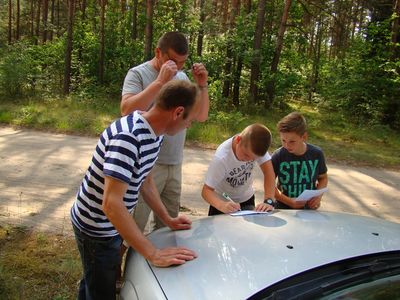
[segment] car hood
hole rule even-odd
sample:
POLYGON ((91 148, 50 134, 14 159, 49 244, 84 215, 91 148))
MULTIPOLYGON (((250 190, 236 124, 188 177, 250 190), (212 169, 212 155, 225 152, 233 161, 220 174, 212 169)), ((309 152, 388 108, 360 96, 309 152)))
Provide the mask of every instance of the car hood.
POLYGON ((195 251, 199 257, 180 266, 169 268, 160 268, 151 266, 153 272, 168 299, 245 299, 260 290, 283 279, 310 269, 336 261, 368 254, 391 251, 400 249, 400 224, 388 222, 383 220, 347 214, 300 210, 276 210, 274 213, 242 216, 223 215, 205 218, 194 221, 190 230, 174 231, 167 229, 158 230, 149 235, 149 239, 159 248, 174 246, 185 246, 195 251))

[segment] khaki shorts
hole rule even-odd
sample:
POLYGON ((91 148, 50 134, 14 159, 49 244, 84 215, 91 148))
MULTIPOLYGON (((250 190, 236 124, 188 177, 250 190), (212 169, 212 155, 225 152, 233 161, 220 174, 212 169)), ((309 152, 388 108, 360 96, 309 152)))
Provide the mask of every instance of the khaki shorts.
MULTIPOLYGON (((157 189, 160 195, 160 197, 168 212, 171 217, 177 217, 179 213, 182 179, 182 164, 174 165, 157 164, 156 162, 151 172, 157 189)), ((151 209, 139 194, 138 202, 134 210, 133 215, 135 221, 143 233, 146 228, 146 232, 149 232, 166 226, 158 217, 151 213, 151 209), (146 227, 149 220, 148 229, 146 227)))

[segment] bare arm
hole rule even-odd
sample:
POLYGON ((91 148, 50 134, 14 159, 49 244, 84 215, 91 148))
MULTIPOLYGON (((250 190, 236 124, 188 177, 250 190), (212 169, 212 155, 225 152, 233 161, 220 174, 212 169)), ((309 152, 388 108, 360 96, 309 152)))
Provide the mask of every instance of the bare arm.
POLYGON ((238 211, 240 208, 240 204, 233 201, 225 201, 220 199, 216 194, 214 189, 205 184, 203 186, 202 192, 202 196, 205 200, 207 202, 212 206, 224 213, 232 213, 238 211))
POLYGON ((159 91, 163 85, 161 81, 157 80, 149 85, 146 89, 141 92, 137 94, 133 94, 129 93, 122 96, 120 107, 122 117, 130 113, 137 110, 147 111, 153 102, 155 96, 159 91))
MULTIPOLYGON (((271 160, 264 162, 260 167, 263 173, 264 179, 264 199, 270 198, 273 199, 275 194, 275 175, 273 167, 271 160)), ((269 205, 264 203, 261 203, 256 206, 256 211, 264 211, 271 210, 274 208, 273 207, 269 205)))
MULTIPOLYGON (((315 197, 311 199, 307 202, 308 207, 312 209, 318 209, 320 206, 321 201, 323 194, 322 195, 315 197)), ((317 189, 321 189, 327 187, 328 183, 328 176, 326 172, 325 174, 323 174, 319 175, 317 185, 317 189)))
POLYGON ((166 208, 161 200, 153 179, 151 172, 145 180, 142 185, 140 192, 146 202, 157 216, 169 227, 174 230, 183 230, 191 228, 191 223, 190 219, 183 215, 179 215, 179 216, 175 218, 171 218, 166 208))
POLYGON ((183 247, 173 247, 161 249, 157 249, 141 232, 126 208, 123 202, 123 198, 129 185, 112 177, 105 176, 105 180, 103 200, 102 208, 107 217, 122 237, 132 247, 144 257, 150 261, 154 265, 162 267, 185 263, 186 261, 194 259, 197 255, 192 251, 183 247))
POLYGON ((164 84, 170 81, 174 77, 178 70, 175 61, 169 60, 161 66, 157 79, 148 86, 144 90, 137 94, 129 93, 122 96, 120 107, 122 116, 124 116, 136 110, 140 110, 147 111, 151 104, 153 103, 154 99, 164 84))
POLYGON ((202 104, 200 112, 197 118, 197 122, 202 122, 206 121, 208 117, 209 107, 208 82, 207 84, 208 78, 208 73, 204 65, 200 63, 195 63, 192 68, 193 76, 195 82, 196 82, 200 89, 201 104, 202 104))
POLYGON ((292 198, 289 197, 285 195, 276 187, 275 188, 275 199, 287 205, 292 208, 296 209, 300 209, 304 208, 306 201, 296 201, 292 198))

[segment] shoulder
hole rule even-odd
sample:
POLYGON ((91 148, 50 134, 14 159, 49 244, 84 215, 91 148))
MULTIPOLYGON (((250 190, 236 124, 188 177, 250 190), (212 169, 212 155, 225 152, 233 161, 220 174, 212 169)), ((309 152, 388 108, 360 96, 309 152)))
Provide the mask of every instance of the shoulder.
POLYGON ((323 156, 323 152, 322 149, 318 146, 312 144, 308 144, 307 142, 307 152, 312 153, 318 154, 322 154, 323 156))
POLYGON ((131 74, 138 74, 149 73, 153 73, 157 71, 152 67, 152 66, 149 61, 148 61, 133 67, 128 71, 128 75, 131 74))
POLYGON ((214 156, 219 158, 223 158, 228 156, 232 150, 232 138, 229 138, 219 145, 216 150, 214 156))
POLYGON ((287 152, 285 148, 281 147, 277 149, 272 153, 272 156, 271 154, 272 159, 277 159, 282 155, 286 153, 284 152, 287 152))

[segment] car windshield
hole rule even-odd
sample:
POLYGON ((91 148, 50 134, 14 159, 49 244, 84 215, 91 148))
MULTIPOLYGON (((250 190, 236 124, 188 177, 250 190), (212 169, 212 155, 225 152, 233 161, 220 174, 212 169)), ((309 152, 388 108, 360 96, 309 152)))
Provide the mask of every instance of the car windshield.
POLYGON ((322 300, 345 299, 360 299, 364 300, 375 299, 386 300, 400 299, 400 275, 396 275, 385 278, 380 279, 350 287, 343 290, 322 298, 322 300))
POLYGON ((340 261, 316 268, 288 278, 271 286, 248 298, 252 300, 261 299, 265 300, 280 299, 364 299, 400 299, 400 251, 394 251, 383 253, 363 256, 340 261))

